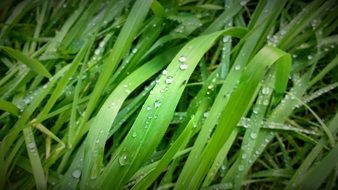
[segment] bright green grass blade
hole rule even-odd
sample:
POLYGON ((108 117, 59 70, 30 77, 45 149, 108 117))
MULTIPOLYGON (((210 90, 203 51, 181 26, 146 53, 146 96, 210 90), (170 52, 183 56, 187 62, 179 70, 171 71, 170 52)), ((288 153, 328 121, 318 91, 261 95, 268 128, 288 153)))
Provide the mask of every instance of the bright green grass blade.
POLYGON ((141 84, 162 69, 177 52, 176 47, 156 57, 152 60, 142 66, 123 80, 108 97, 96 116, 92 124, 87 137, 86 143, 83 172, 81 182, 87 183, 90 178, 96 178, 100 170, 103 154, 104 146, 111 130, 111 127, 114 121, 117 114, 126 98, 141 84))
POLYGON ((216 175, 218 170, 223 167, 223 163, 227 156, 229 151, 233 144, 236 139, 237 135, 239 131, 238 129, 235 129, 231 134, 222 148, 219 152, 216 158, 207 175, 202 185, 202 188, 205 188, 209 186, 216 175))
POLYGON ((46 178, 44 172, 36 145, 33 132, 30 126, 24 129, 23 128, 24 139, 25 137, 26 146, 33 173, 36 185, 36 187, 38 190, 42 190, 47 189, 47 183, 46 178))
POLYGON ((184 130, 181 134, 173 144, 166 152, 159 162, 152 171, 148 172, 150 173, 139 182, 134 185, 132 189, 136 190, 139 189, 147 189, 154 181, 162 171, 164 171, 167 166, 172 159, 173 157, 179 149, 183 148, 186 144, 188 139, 191 134, 193 127, 193 123, 197 121, 194 120, 199 120, 194 118, 196 117, 192 117, 190 121, 184 130))
POLYGON ((196 170, 193 174, 181 176, 175 187, 177 189, 187 188, 196 189, 199 187, 202 179, 206 175, 208 170, 216 157, 217 154, 231 133, 241 117, 242 117, 251 105, 250 103, 255 96, 256 90, 259 83, 262 79, 264 77, 265 69, 275 63, 279 66, 275 69, 285 69, 284 73, 278 72, 276 73, 284 76, 283 80, 276 81, 276 89, 278 86, 278 94, 285 90, 281 87, 286 87, 285 83, 287 82, 289 69, 291 64, 291 57, 284 52, 278 49, 270 47, 264 47, 252 60, 245 69, 241 78, 238 86, 231 95, 228 103, 225 107, 220 119, 219 124, 205 149, 199 158, 195 160, 193 170, 196 170))
POLYGON ((159 80, 160 81, 153 90, 153 95, 149 96, 129 133, 119 148, 113 156, 111 161, 104 172, 100 179, 101 188, 105 189, 114 184, 118 188, 120 188, 148 158, 155 149, 166 130, 173 114, 176 106, 187 82, 196 65, 206 51, 212 46, 214 41, 222 34, 235 35, 241 35, 244 31, 240 29, 230 29, 228 30, 219 32, 204 36, 199 37, 191 41, 181 49, 181 50, 172 61, 159 80), (117 173, 121 174, 112 180, 110 176, 117 173), (147 148, 142 147, 147 145, 147 148))
POLYGON ((26 55, 19 51, 8 47, 0 46, 1 50, 2 49, 11 56, 29 67, 30 68, 37 73, 49 78, 51 77, 51 75, 47 69, 43 66, 44 65, 37 60, 36 60, 26 55))
MULTIPOLYGON (((271 122, 284 122, 289 116, 292 112, 295 107, 297 100, 285 97, 277 107, 273 110, 271 114, 267 120, 271 122)), ((253 164, 258 158, 262 153, 267 146, 270 141, 274 138, 275 134, 273 131, 267 130, 260 130, 256 138, 256 143, 255 147, 254 152, 251 156, 249 164, 251 164, 247 168, 253 165, 253 164)), ((300 79, 295 80, 293 83, 300 84, 293 87, 290 91, 292 94, 298 97, 303 95, 307 88, 307 84, 309 79, 309 75, 307 74, 300 79)), ((239 170, 238 169, 240 165, 239 162, 239 158, 231 167, 224 178, 223 178, 222 182, 230 183, 232 184, 239 170)))
POLYGON ((20 115, 19 114, 19 110, 15 105, 10 102, 4 100, 0 100, 0 110, 2 110, 12 114, 16 116, 20 115))
MULTIPOLYGON (((79 126, 83 126, 86 122, 94 110, 96 106, 97 102, 101 95, 101 93, 106 86, 110 76, 115 70, 125 53, 127 52, 131 45, 133 40, 137 33, 150 8, 151 4, 151 0, 141 1, 143 0, 139 0, 135 2, 126 22, 121 31, 115 43, 113 48, 109 54, 106 59, 103 60, 103 69, 92 93, 91 92, 91 97, 87 105, 85 113, 81 119, 79 126)), ((74 139, 74 141, 79 141, 77 135, 74 139)))

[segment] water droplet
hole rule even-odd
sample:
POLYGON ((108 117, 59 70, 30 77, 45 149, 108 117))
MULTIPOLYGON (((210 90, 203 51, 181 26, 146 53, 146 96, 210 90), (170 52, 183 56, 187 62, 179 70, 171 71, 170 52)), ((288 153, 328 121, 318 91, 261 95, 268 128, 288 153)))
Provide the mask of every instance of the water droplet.
POLYGON ((181 63, 179 67, 181 71, 182 70, 186 70, 188 68, 188 64, 184 63, 181 63))
POLYGON ((241 6, 245 6, 249 1, 250 0, 240 0, 240 4, 241 6))
POLYGON ((160 101, 158 100, 156 100, 154 104, 155 108, 159 108, 161 105, 160 101))
POLYGON ((173 77, 169 76, 168 76, 165 81, 166 84, 171 84, 173 81, 173 77))
POLYGON ((238 63, 236 66, 235 64, 235 70, 237 71, 241 69, 241 67, 238 63))
POLYGON ((213 83, 212 85, 211 83, 208 87, 209 90, 212 90, 214 87, 213 83))
POLYGON ((202 115, 206 118, 207 118, 209 114, 209 112, 206 112, 202 115))
POLYGON ((34 149, 35 147, 35 145, 32 141, 31 143, 27 143, 29 144, 27 145, 29 149, 34 149))
POLYGON ((137 135, 137 133, 135 132, 133 132, 132 136, 134 139, 137 135))
POLYGON ((254 139, 257 137, 257 133, 253 132, 250 134, 250 136, 253 140, 254 139))
POLYGON ((81 175, 81 170, 79 169, 77 169, 72 172, 72 176, 75 178, 79 178, 81 175))
POLYGON ((297 54, 293 54, 292 56, 293 58, 297 58, 299 56, 297 54))
POLYGON ((163 75, 167 75, 168 72, 165 68, 162 72, 163 75))
POLYGON ((308 60, 312 60, 313 58, 313 56, 312 55, 308 55, 307 58, 308 60))
POLYGON ((230 36, 224 36, 222 40, 224 43, 229 42, 230 42, 230 36))
POLYGON ((263 105, 268 106, 269 104, 269 100, 264 100, 263 103, 263 105))
POLYGON ((127 164, 128 162, 128 155, 125 153, 123 153, 119 158, 118 160, 120 165, 123 166, 127 164))
POLYGON ((266 95, 269 94, 270 90, 270 88, 268 87, 263 87, 262 90, 262 94, 266 95))
POLYGON ((96 49, 94 53, 97 57, 100 53, 100 49, 96 49))
POLYGON ((132 50, 132 54, 133 52, 134 54, 139 50, 137 48, 133 48, 132 50))
POLYGON ((187 59, 186 56, 183 55, 179 57, 179 62, 183 63, 184 61, 185 63, 187 59))
POLYGON ((243 165, 239 165, 238 168, 239 171, 244 171, 244 166, 243 165))
POLYGON ((151 110, 151 108, 152 107, 148 106, 146 108, 147 111, 151 110))

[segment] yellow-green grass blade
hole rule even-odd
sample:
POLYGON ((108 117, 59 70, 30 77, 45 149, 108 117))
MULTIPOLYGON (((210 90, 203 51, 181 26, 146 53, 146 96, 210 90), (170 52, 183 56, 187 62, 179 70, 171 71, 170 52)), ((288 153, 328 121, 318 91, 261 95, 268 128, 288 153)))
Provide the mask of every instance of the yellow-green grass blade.
POLYGON ((0 100, 0 110, 2 110, 12 114, 16 116, 20 115, 19 114, 19 109, 16 107, 18 106, 16 106, 10 102, 4 100, 0 100))
POLYGON ((164 74, 160 77, 159 82, 153 89, 153 94, 149 96, 142 108, 142 109, 128 134, 112 158, 99 180, 100 182, 101 188, 105 189, 109 187, 113 184, 119 189, 137 170, 149 157, 156 147, 167 128, 186 83, 198 62, 206 51, 212 46, 214 41, 222 34, 235 35, 241 35, 244 31, 240 29, 229 29, 229 30, 217 32, 209 35, 199 37, 186 44, 175 57, 164 72, 164 74), (116 174, 117 173, 121 174, 112 180, 109 176, 116 174), (147 148, 142 148, 142 146, 147 146, 147 148))
POLYGON ((44 65, 37 60, 30 57, 19 51, 8 47, 0 46, 0 49, 2 49, 11 56, 29 67, 31 69, 37 73, 49 78, 51 77, 51 75, 48 70, 44 67, 44 65))
POLYGON ((251 105, 252 100, 255 96, 259 82, 261 81, 264 76, 265 70, 275 63, 276 63, 276 69, 283 69, 285 72, 277 72, 277 74, 282 76, 276 78, 283 79, 275 82, 277 92, 280 93, 284 92, 288 78, 291 62, 291 57, 281 50, 271 47, 264 47, 251 61, 245 69, 237 87, 230 96, 229 100, 224 109, 219 122, 218 126, 210 139, 210 141, 206 146, 199 158, 195 160, 192 168, 196 171, 193 174, 182 176, 179 180, 175 187, 176 189, 185 188, 197 189, 200 186, 202 178, 207 174, 208 170, 216 157, 218 152, 221 148, 234 129, 234 128, 242 116, 247 112, 251 105))

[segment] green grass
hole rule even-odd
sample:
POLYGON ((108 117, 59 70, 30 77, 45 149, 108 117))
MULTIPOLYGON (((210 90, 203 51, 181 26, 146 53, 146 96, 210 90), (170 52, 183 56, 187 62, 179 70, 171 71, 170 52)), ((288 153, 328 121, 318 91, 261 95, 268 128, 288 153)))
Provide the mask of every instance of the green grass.
POLYGON ((73 0, 51 1, 17 1, 5 0, 0 3, 0 189, 226 189, 337 189, 338 139, 338 89, 338 47, 338 29, 337 6, 334 0, 293 1, 281 0, 240 1, 234 0, 168 1, 144 0, 130 1, 126 0, 104 1, 73 0))

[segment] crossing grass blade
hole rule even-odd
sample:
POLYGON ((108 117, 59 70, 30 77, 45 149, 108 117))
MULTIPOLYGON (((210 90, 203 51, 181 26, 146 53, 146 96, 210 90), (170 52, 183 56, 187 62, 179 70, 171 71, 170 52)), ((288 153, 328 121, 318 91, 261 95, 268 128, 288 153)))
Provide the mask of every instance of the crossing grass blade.
POLYGON ((337 50, 338 7, 334 0, 322 1, 263 0, 259 1, 235 0, 222 1, 216 0, 201 1, 131 0, 104 1, 70 0, 55 1, 27 0, 17 3, 7 0, 2 0, 0 7, 0 189, 206 189, 334 189, 337 178, 337 131, 337 50))
POLYGON ((276 93, 282 93, 285 89, 288 78, 288 74, 290 70, 291 60, 291 56, 275 48, 269 47, 264 47, 252 60, 244 70, 237 87, 230 96, 229 100, 220 118, 219 124, 211 138, 209 143, 207 144, 200 157, 196 160, 193 168, 197 171, 188 176, 182 176, 175 188, 179 189, 182 188, 198 188, 202 179, 206 174, 218 152, 231 134, 239 120, 248 110, 256 93, 258 85, 264 76, 265 70, 275 63, 279 66, 275 69, 282 69, 284 72, 277 72, 277 74, 282 76, 276 78, 282 79, 276 82, 276 93))
POLYGON ((156 57, 152 60, 145 64, 123 80, 108 97, 105 102, 102 106, 91 125, 92 126, 89 131, 86 142, 83 171, 81 180, 87 183, 92 178, 97 178, 98 174, 100 170, 102 160, 104 156, 104 146, 112 129, 111 128, 116 116, 125 100, 140 84, 144 82, 163 68, 169 61, 174 55, 177 51, 175 47, 175 49, 171 49, 156 57), (91 156, 93 155, 98 155, 95 157, 91 156))
POLYGON ((213 44, 213 43, 220 35, 225 33, 229 35, 240 35, 244 32, 240 29, 228 29, 230 30, 218 32, 212 34, 199 37, 186 44, 174 58, 160 78, 160 83, 155 86, 153 90, 153 95, 148 97, 128 134, 112 157, 110 162, 99 179, 102 188, 105 189, 114 184, 117 188, 121 188, 124 183, 135 173, 137 169, 152 153, 158 144, 160 139, 164 134, 169 124, 176 106, 187 82, 196 65, 203 55, 213 44), (120 173, 120 175, 113 179, 109 177, 115 173, 120 173), (140 149, 147 144, 147 149, 140 149), (187 64, 183 68, 180 64, 187 64))
POLYGON ((10 102, 2 100, 0 100, 0 109, 7 112, 16 115, 14 116, 18 116, 19 114, 19 110, 15 105, 10 102))

